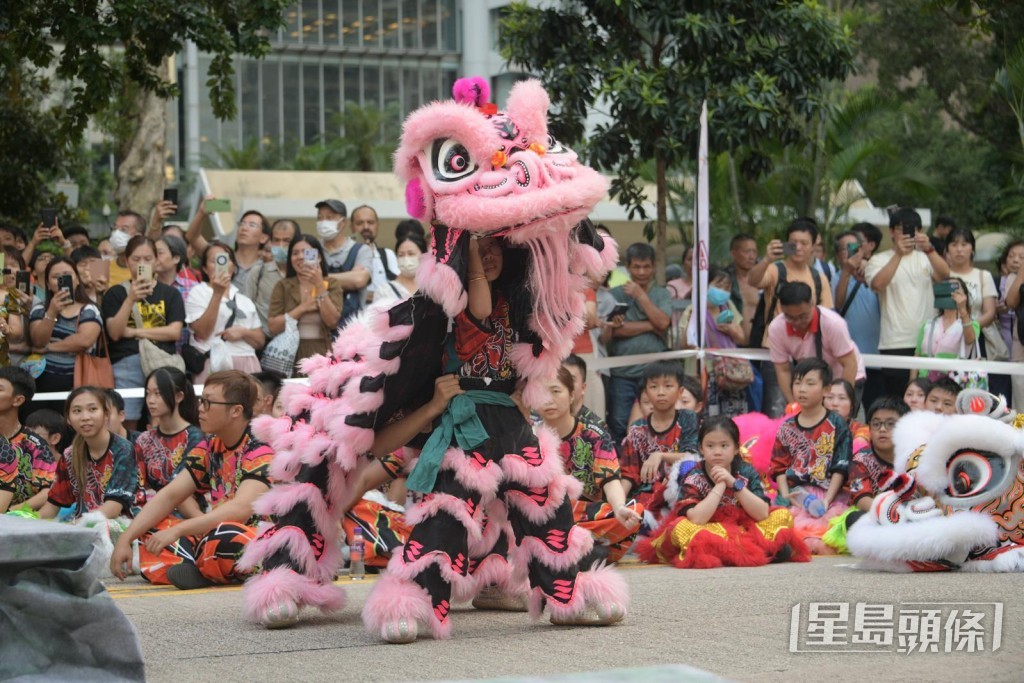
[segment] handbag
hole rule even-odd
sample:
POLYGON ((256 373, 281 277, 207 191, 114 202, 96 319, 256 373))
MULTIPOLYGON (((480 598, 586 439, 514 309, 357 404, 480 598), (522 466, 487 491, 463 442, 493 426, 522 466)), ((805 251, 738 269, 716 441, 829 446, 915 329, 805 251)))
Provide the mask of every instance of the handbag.
MULTIPOLYGON (((982 336, 984 337, 985 359, 997 361, 1004 361, 1009 360, 1010 354, 1009 350, 1002 336, 998 326, 998 315, 995 320, 981 330, 982 336)), ((978 270, 979 284, 979 295, 983 290, 982 273, 978 270)))
POLYGON ((87 350, 76 354, 74 373, 74 387, 95 386, 103 388, 114 388, 114 377, 107 347, 105 332, 101 329, 98 341, 98 346, 102 347, 102 356, 90 354, 87 350))
POLYGON ((713 359, 713 370, 718 388, 724 391, 743 391, 755 381, 752 364, 747 359, 716 355, 713 359))
POLYGON ((261 365, 264 370, 278 372, 287 377, 292 377, 295 362, 295 358, 300 341, 297 321, 289 315, 285 314, 285 330, 274 338, 264 347, 261 365))
MULTIPOLYGON (((148 377, 153 371, 162 367, 173 367, 185 373, 185 360, 182 356, 164 351, 151 341, 146 339, 139 339, 138 344, 140 363, 144 376, 148 377)), ((132 309, 132 315, 136 329, 144 329, 139 308, 133 304, 132 309)))

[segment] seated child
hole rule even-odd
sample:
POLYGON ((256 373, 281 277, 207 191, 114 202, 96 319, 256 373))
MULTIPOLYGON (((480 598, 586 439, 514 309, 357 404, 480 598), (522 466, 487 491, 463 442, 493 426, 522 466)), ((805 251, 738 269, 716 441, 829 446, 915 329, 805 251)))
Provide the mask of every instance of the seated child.
POLYGON ((654 405, 651 415, 632 424, 623 442, 620 465, 625 497, 633 496, 656 521, 665 505, 664 498, 667 474, 675 462, 683 460, 697 461, 698 416, 693 410, 677 409, 676 405, 680 398, 684 376, 681 364, 674 361, 659 361, 649 364, 644 373, 644 390, 654 405))
POLYGON ((71 392, 66 401, 66 414, 68 422, 76 434, 72 444, 58 461, 54 481, 49 490, 47 501, 38 512, 43 519, 55 518, 62 508, 76 507, 73 514, 75 518, 97 510, 109 519, 130 515, 139 484, 139 473, 132 444, 111 432, 107 426, 110 411, 106 390, 95 387, 78 387, 71 392))
POLYGON ((853 444, 852 448, 853 452, 869 445, 870 436, 867 425, 857 422, 854 418, 859 408, 856 399, 856 394, 853 386, 846 379, 839 379, 833 381, 826 394, 824 404, 827 409, 833 411, 845 420, 850 430, 853 444))
POLYGON ((0 367, 0 429, 7 439, 0 448, 0 513, 26 504, 33 510, 39 510, 47 500, 48 492, 56 473, 56 458, 48 443, 20 422, 19 413, 25 406, 30 404, 35 392, 35 382, 27 371, 17 366, 0 367))
MULTIPOLYGON (((700 381, 693 377, 683 374, 681 382, 680 398, 676 403, 676 408, 693 411, 699 416, 704 412, 704 393, 700 381)), ((645 390, 641 389, 638 397, 635 401, 629 417, 629 425, 637 421, 649 417, 653 409, 653 405, 645 390)))
MULTIPOLYGON (((849 467, 849 487, 851 502, 861 512, 868 510, 880 488, 880 484, 893 474, 894 446, 892 435, 898 420, 910 411, 903 401, 889 397, 884 397, 875 401, 869 409, 867 416, 870 430, 870 444, 854 453, 849 467)), ((855 513, 854 519, 847 519, 848 527, 861 515, 855 513)))
POLYGON ((581 559, 581 568, 587 569, 593 562, 604 560, 610 563, 618 561, 628 550, 637 535, 644 509, 636 503, 627 504, 620 480, 620 468, 610 435, 598 426, 585 424, 573 414, 571 405, 575 387, 573 377, 563 365, 548 386, 552 398, 540 411, 545 425, 553 430, 560 438, 560 451, 566 471, 584 485, 580 500, 573 501, 573 512, 575 523, 591 532, 596 541, 591 556, 581 559))
POLYGON ((792 375, 792 391, 800 412, 784 421, 777 433, 771 461, 771 476, 775 479, 778 490, 777 504, 790 506, 798 530, 810 549, 817 554, 834 554, 833 550, 821 542, 821 536, 828 531, 828 520, 843 513, 849 505, 849 496, 842 491, 852 454, 851 434, 845 420, 823 406, 825 390, 832 382, 831 368, 819 358, 806 358, 797 362, 792 375))
POLYGON ((25 426, 40 437, 48 446, 54 459, 54 464, 64 450, 67 424, 63 416, 56 411, 48 409, 40 409, 29 414, 25 421, 25 426))
POLYGON ((961 389, 960 385, 948 377, 942 377, 933 383, 927 392, 925 402, 925 410, 944 415, 956 415, 956 399, 961 389))
POLYGON ((926 397, 932 386, 930 381, 923 377, 919 377, 909 381, 904 395, 903 400, 910 410, 926 410, 926 397))
POLYGON ((681 486, 681 499, 668 520, 649 538, 639 543, 638 552, 644 561, 652 563, 671 563, 680 568, 707 568, 724 566, 757 566, 786 560, 809 561, 810 553, 793 529, 794 521, 787 508, 771 508, 756 470, 740 456, 740 430, 730 417, 716 416, 707 420, 700 429, 701 462, 684 477, 681 486))

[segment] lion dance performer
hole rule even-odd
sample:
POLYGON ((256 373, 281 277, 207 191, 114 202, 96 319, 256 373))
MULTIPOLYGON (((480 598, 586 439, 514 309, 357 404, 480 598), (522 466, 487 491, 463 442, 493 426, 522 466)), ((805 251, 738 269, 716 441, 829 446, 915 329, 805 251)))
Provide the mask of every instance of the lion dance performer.
POLYGON ((271 471, 276 485, 257 502, 258 511, 277 520, 248 546, 242 564, 260 571, 246 582, 246 615, 270 628, 294 624, 303 605, 334 612, 344 606, 344 591, 332 583, 340 564, 338 522, 356 475, 373 449, 375 434, 429 403, 442 372, 457 374, 462 394, 452 399, 413 468, 409 488, 426 493, 407 513, 413 529, 370 594, 362 614, 367 628, 389 642, 411 642, 422 630, 439 639, 450 636, 449 605, 489 584, 529 591, 530 613, 538 618, 546 606, 553 623, 606 624, 621 620, 629 604, 623 578, 611 568, 577 569, 594 542, 586 529, 574 527, 570 497, 579 493, 579 484, 562 470, 556 436, 541 428, 536 437, 509 395, 519 383, 525 404, 539 408, 547 399, 546 385, 582 328, 584 277, 602 277, 617 261, 616 245, 596 233, 586 216, 607 191, 607 181, 547 135, 548 96, 537 81, 524 81, 512 88, 505 112, 488 102, 488 87, 483 79, 460 79, 453 88, 454 101, 434 102, 409 115, 395 159, 396 173, 405 184, 408 213, 431 224, 433 251, 422 258, 416 296, 392 305, 372 306, 342 329, 329 354, 308 359, 302 367, 311 382, 285 388, 286 417, 261 419, 255 429, 277 452, 271 471), (498 245, 504 264, 499 282, 475 272, 485 248, 469 242, 481 236, 498 245), (480 285, 493 286, 493 310, 482 320, 467 305, 480 285))

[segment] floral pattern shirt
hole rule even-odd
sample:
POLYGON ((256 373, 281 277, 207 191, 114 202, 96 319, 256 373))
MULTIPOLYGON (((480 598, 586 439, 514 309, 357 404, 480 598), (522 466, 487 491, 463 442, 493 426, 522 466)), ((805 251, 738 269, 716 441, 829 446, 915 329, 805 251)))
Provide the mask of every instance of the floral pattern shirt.
POLYGON ((0 489, 14 493, 10 508, 23 503, 42 490, 51 486, 55 477, 57 465, 48 444, 34 432, 22 426, 15 436, 9 440, 0 439, 0 489))
POLYGON ((577 420, 573 431, 561 440, 560 452, 566 471, 583 484, 582 499, 591 502, 599 502, 604 500, 603 485, 621 478, 619 464, 611 436, 605 431, 577 420))
MULTIPOLYGON (((270 446, 256 439, 248 428, 238 443, 229 447, 217 436, 208 436, 187 454, 185 467, 196 484, 198 494, 209 494, 213 508, 232 499, 243 481, 253 479, 270 485, 269 467, 273 457, 273 451, 270 446)), ((250 524, 259 520, 251 519, 250 524)))
POLYGON ((838 473, 847 477, 852 455, 851 433, 844 419, 832 411, 828 411, 819 423, 809 428, 801 426, 796 415, 786 420, 780 427, 777 433, 770 464, 770 475, 773 480, 780 474, 785 474, 790 485, 810 484, 828 489, 832 475, 838 473))

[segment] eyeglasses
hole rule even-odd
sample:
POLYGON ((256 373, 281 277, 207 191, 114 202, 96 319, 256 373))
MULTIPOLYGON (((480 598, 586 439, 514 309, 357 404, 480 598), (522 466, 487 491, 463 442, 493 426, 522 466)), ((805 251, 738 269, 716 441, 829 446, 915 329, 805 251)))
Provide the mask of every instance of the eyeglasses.
POLYGON ((218 401, 214 401, 210 400, 205 397, 198 397, 197 399, 198 407, 203 410, 209 410, 210 405, 241 405, 240 403, 234 402, 218 401))
POLYGON ((884 429, 891 432, 897 424, 897 420, 887 420, 883 421, 879 420, 872 420, 870 423, 870 428, 876 430, 880 431, 884 429))
POLYGON ((245 227, 253 229, 257 229, 262 230, 262 225, 259 223, 251 221, 240 221, 238 225, 241 227, 245 227))

